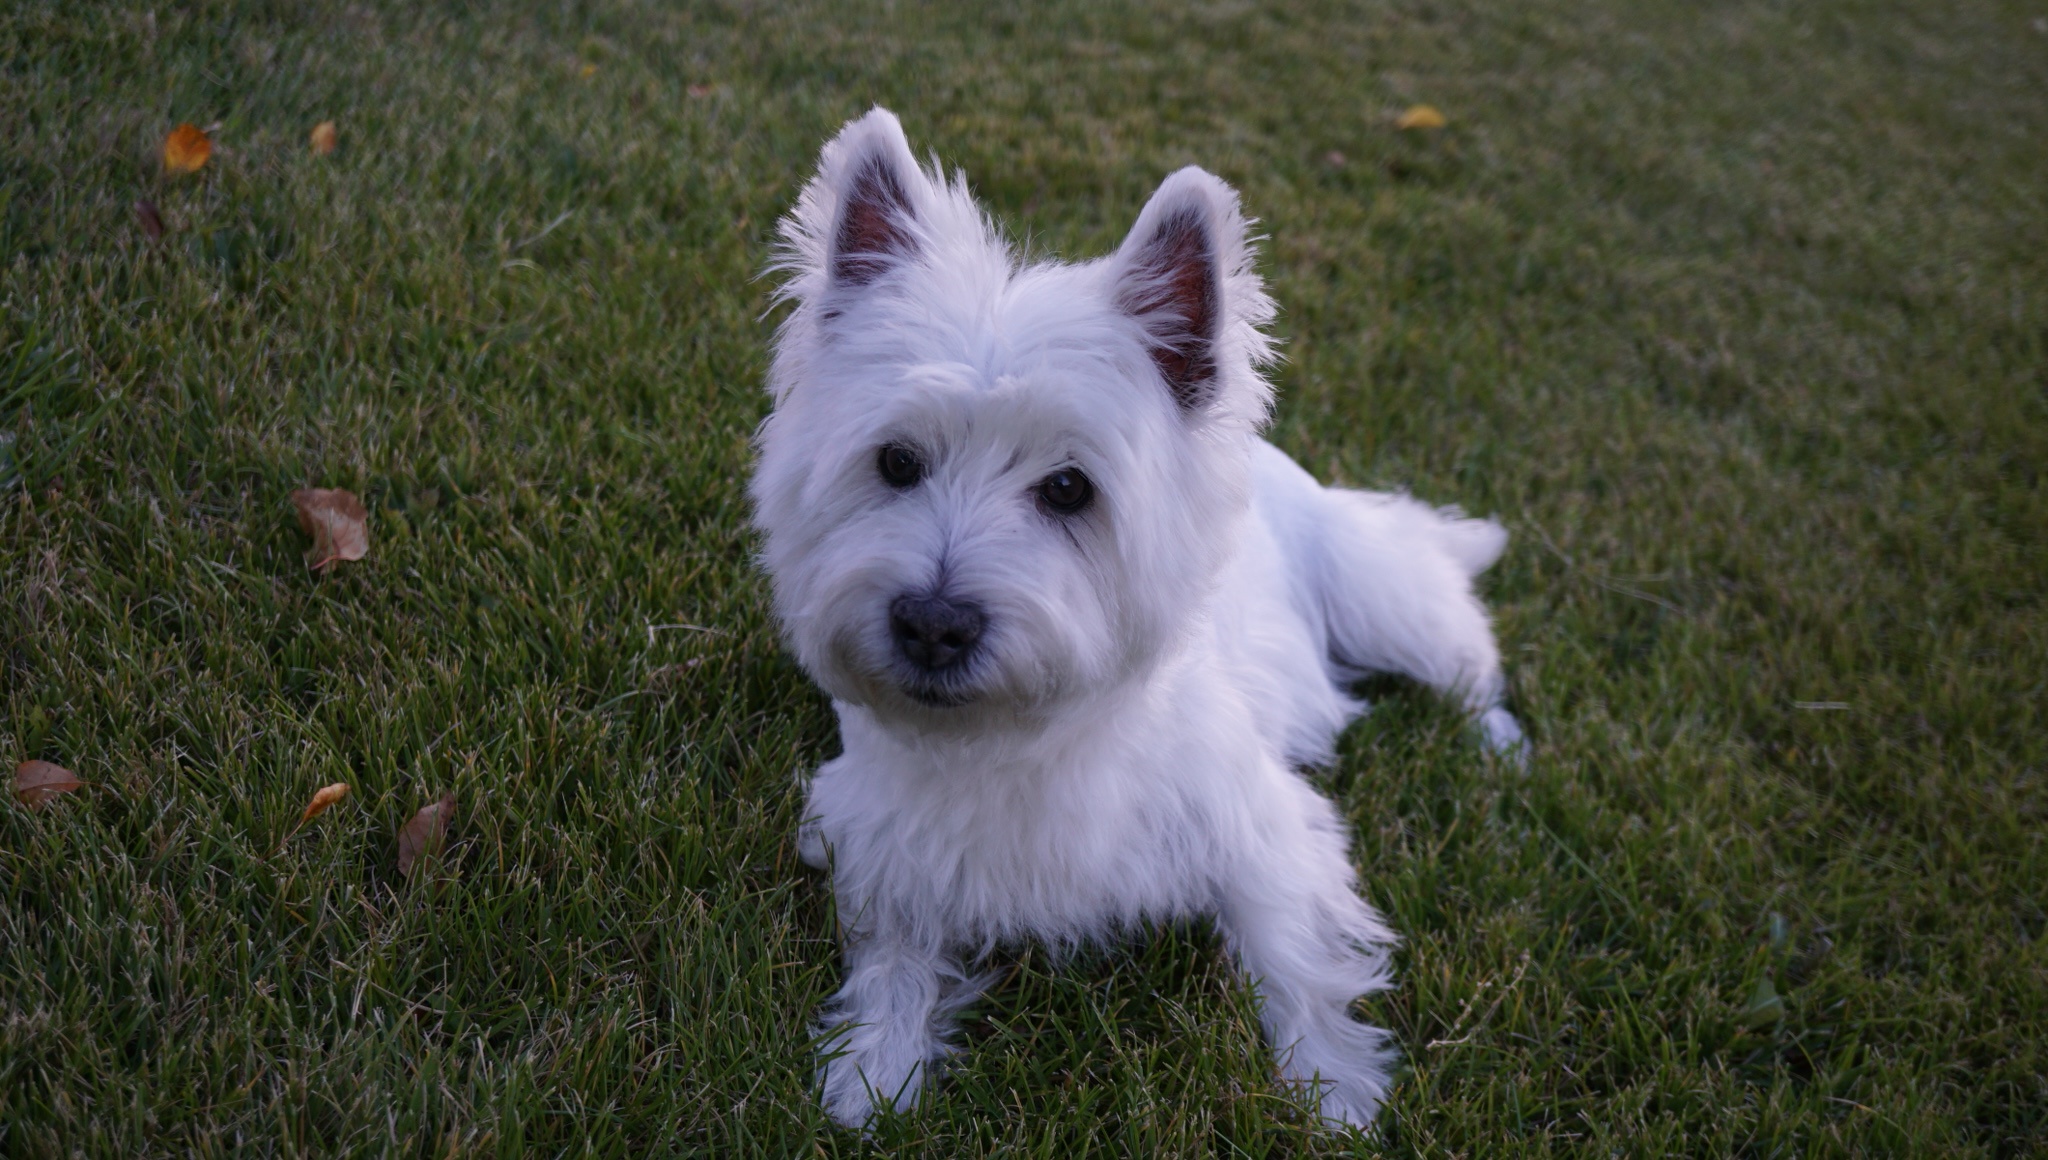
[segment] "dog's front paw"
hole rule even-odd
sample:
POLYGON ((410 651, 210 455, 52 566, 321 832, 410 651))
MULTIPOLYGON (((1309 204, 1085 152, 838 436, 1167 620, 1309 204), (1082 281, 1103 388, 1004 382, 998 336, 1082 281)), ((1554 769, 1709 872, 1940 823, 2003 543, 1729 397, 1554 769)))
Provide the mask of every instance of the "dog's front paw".
POLYGON ((1282 1080, 1297 1087, 1313 1104, 1321 1119, 1330 1126, 1370 1127, 1390 1088, 1396 1055, 1384 1030, 1353 1020, 1347 1013, 1333 1012, 1305 1026, 1304 1033, 1284 1055, 1279 1068, 1282 1080))
POLYGON ((823 870, 829 869, 830 861, 829 851, 823 832, 822 824, 814 817, 800 823, 797 833, 797 853, 800 860, 806 865, 814 869, 823 870))
POLYGON ((850 1058, 842 1057, 828 1062, 822 1067, 821 1103, 828 1116, 842 1127, 859 1129, 864 1127, 877 1111, 873 1091, 865 1080, 863 1072, 850 1058))
POLYGON ((850 1051, 825 1061, 821 1071, 821 1102, 828 1115, 842 1127, 863 1129, 884 1105, 903 1111, 910 1107, 923 1083, 925 1060, 910 1062, 883 1058, 882 1053, 868 1052, 858 1055, 850 1051))
POLYGON ((1504 708, 1496 706, 1487 710, 1479 717, 1478 722, 1487 749, 1513 761, 1518 765, 1527 765, 1529 745, 1522 729, 1515 717, 1504 708))
MULTIPOLYGON (((881 1106, 907 1111, 941 1062, 954 1051, 946 1039, 955 1015, 976 993, 984 978, 969 978, 951 956, 927 946, 852 928, 846 937, 847 982, 824 1013, 820 1034, 822 1102, 833 1119, 844 1126, 862 1127, 881 1106)), ((842 898, 841 913, 860 913, 863 905, 842 898)))

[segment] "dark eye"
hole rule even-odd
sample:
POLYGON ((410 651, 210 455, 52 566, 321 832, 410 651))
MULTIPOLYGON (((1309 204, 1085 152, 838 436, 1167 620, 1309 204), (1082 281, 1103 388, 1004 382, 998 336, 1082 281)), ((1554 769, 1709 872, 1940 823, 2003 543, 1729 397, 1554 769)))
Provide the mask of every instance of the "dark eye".
POLYGON ((924 463, 915 452, 899 445, 883 446, 878 455, 878 469, 885 482, 895 488, 907 488, 919 482, 924 474, 924 463))
POLYGON ((1087 508, 1094 498, 1094 487, 1087 477, 1076 468, 1062 468, 1049 475, 1038 485, 1037 494, 1043 503, 1053 512, 1064 515, 1075 514, 1087 508))

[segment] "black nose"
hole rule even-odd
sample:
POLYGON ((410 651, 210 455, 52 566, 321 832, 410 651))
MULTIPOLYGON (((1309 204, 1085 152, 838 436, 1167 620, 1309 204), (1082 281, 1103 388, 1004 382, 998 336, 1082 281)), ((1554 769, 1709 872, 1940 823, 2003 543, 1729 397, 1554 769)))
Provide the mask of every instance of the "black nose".
POLYGON ((934 596, 925 597, 906 595, 896 599, 890 607, 890 628, 898 650, 912 663, 928 671, 937 671, 955 663, 969 653, 984 629, 985 617, 978 606, 934 596))

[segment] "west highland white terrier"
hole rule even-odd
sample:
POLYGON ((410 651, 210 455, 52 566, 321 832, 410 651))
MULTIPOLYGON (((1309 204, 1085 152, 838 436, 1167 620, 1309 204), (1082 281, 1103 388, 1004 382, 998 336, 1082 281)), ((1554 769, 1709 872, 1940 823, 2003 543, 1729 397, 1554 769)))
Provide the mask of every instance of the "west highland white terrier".
POLYGON ((845 750, 812 777, 800 853, 831 874, 844 935, 845 983, 824 1015, 822 1101, 836 1121, 859 1126, 883 1103, 905 1108, 950 1049, 952 1017, 983 985, 969 967, 996 945, 1032 939, 1062 949, 1164 920, 1211 914, 1255 991, 1280 1072, 1334 1122, 1368 1124, 1390 1084, 1390 1034, 1352 1017, 1353 999, 1387 988, 1393 933, 1356 891, 1345 823, 1298 770, 1332 760, 1334 738, 1365 706, 1346 690, 1367 672, 1402 673, 1459 699, 1494 749, 1521 752, 1522 731, 1503 707, 1499 653, 1472 580, 1504 550, 1503 528, 1399 495, 1326 488, 1258 435, 1269 413, 1272 304, 1262 288, 1237 196, 1222 180, 1191 166, 1164 180, 1115 254, 1089 262, 1024 261, 974 202, 961 175, 918 166, 896 117, 879 107, 841 130, 781 231, 782 296, 795 305, 778 333, 751 497, 786 641, 834 702, 845 750))

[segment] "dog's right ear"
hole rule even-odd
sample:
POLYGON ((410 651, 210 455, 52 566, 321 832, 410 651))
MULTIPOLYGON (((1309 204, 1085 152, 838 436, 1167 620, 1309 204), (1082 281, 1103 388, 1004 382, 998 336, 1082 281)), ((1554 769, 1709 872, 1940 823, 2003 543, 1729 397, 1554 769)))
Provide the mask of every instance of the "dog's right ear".
POLYGON ((862 286, 877 280, 902 261, 915 257, 920 247, 918 221, 929 193, 927 179, 919 170, 897 117, 879 106, 861 118, 849 123, 822 153, 820 171, 811 189, 832 213, 824 258, 826 279, 831 288, 862 286))
POLYGON ((804 189, 794 209, 779 224, 780 243, 768 270, 786 274, 776 298, 820 305, 818 318, 829 320, 841 311, 831 300, 844 291, 854 291, 880 280, 893 269, 914 259, 929 246, 930 222, 939 201, 939 190, 918 166, 896 116, 880 106, 846 125, 822 150, 818 171, 804 189))

